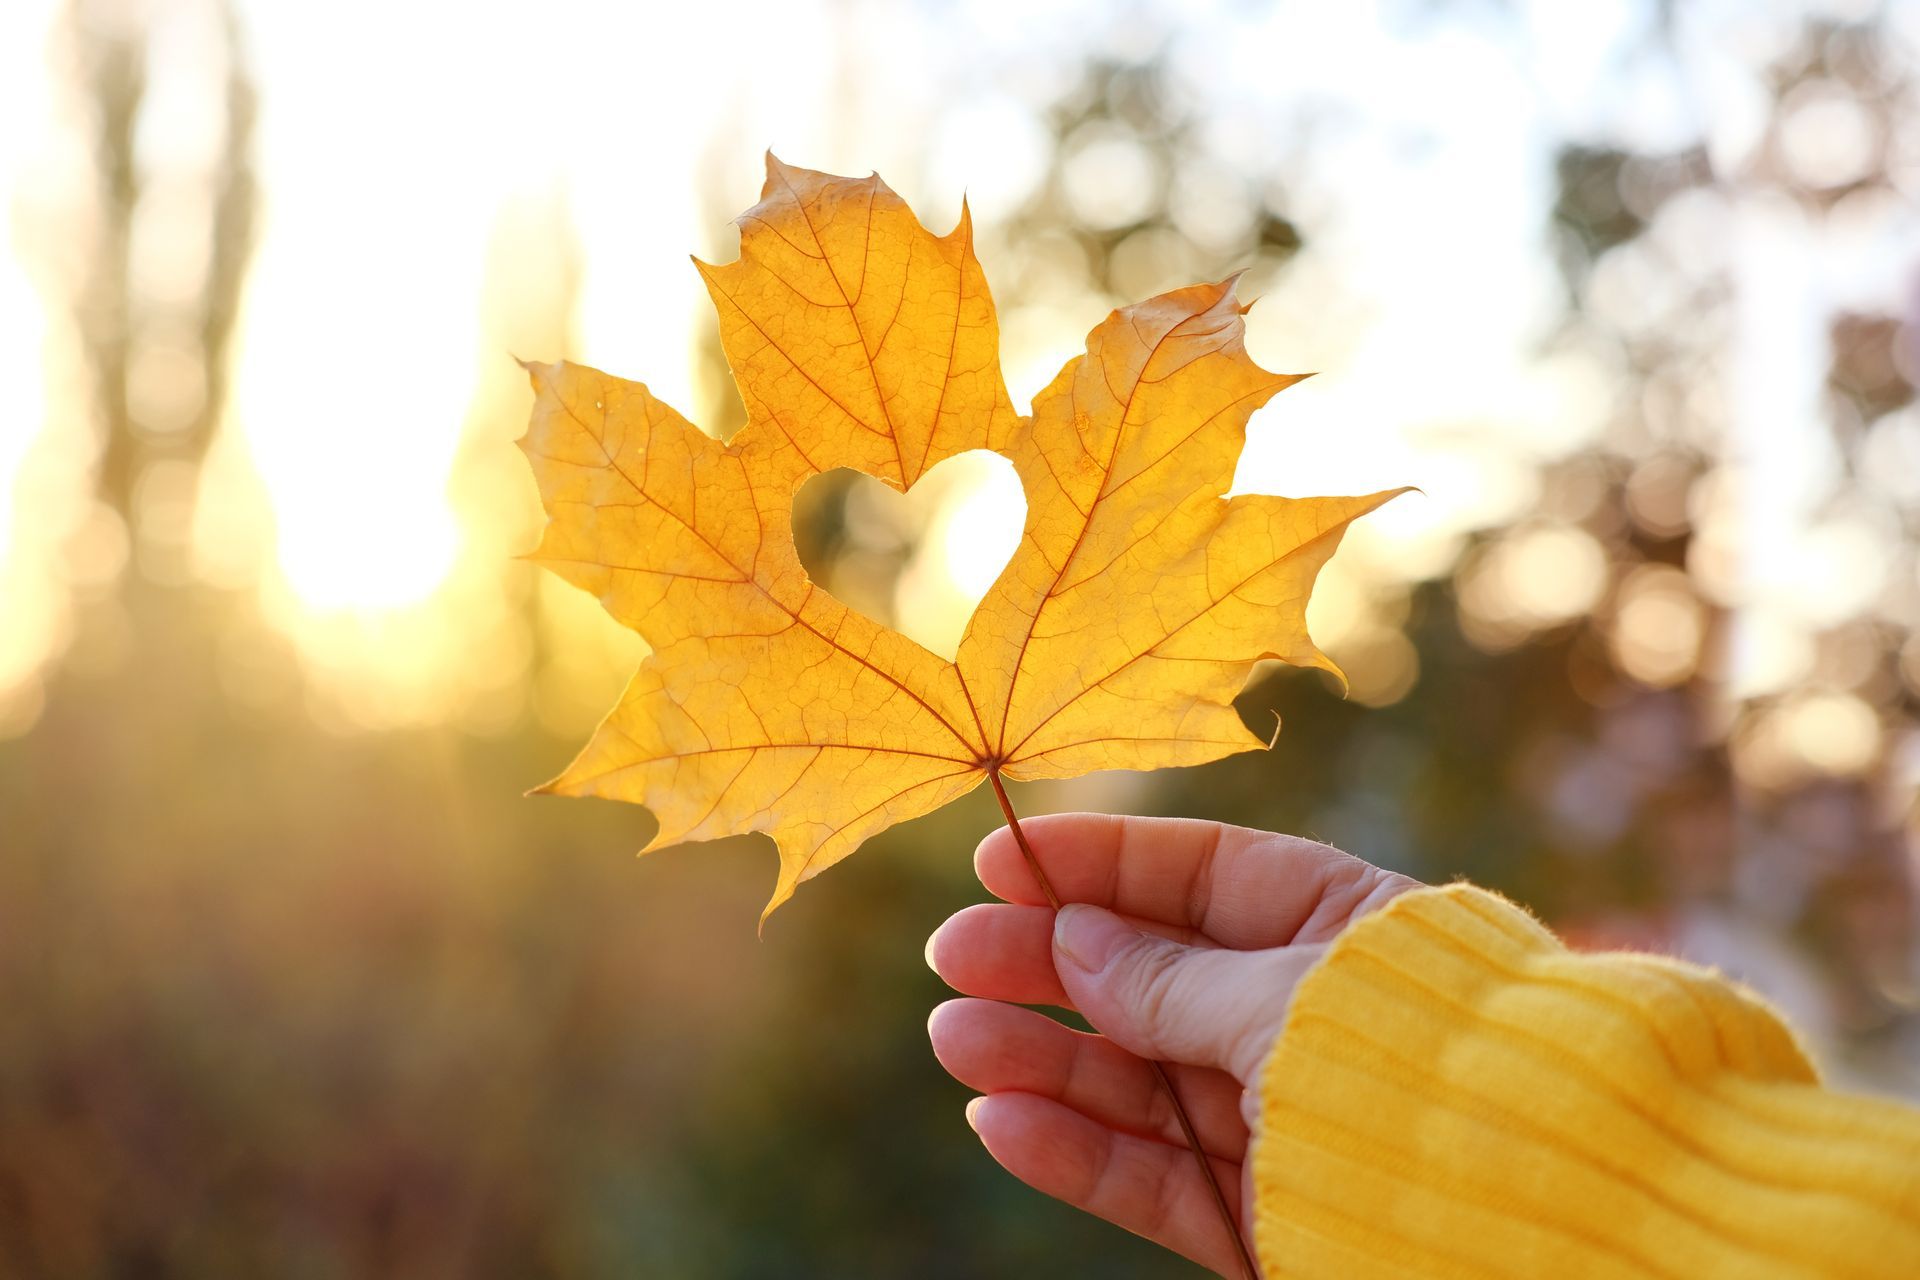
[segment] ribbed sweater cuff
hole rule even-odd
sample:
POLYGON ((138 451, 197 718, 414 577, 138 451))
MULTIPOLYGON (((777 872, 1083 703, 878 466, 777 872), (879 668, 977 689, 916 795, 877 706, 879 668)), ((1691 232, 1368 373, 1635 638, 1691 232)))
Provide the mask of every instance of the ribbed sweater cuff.
POLYGON ((1260 1079, 1260 1115, 1252 1156, 1256 1242, 1268 1280, 1284 1276, 1920 1276, 1920 1112, 1819 1089, 1813 1069, 1785 1025, 1752 994, 1704 969, 1648 956, 1572 954, 1526 913, 1486 891, 1458 885, 1409 893, 1347 930, 1302 984, 1260 1079))

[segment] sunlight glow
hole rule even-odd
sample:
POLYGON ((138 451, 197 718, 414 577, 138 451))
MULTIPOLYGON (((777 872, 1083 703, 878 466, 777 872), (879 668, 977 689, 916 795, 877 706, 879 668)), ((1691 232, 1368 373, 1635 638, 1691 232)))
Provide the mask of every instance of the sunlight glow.
MULTIPOLYGON (((436 25, 427 14, 381 16, 386 54, 369 51, 357 22, 307 19, 275 5, 256 9, 259 74, 276 92, 264 100, 260 128, 268 202, 263 236, 247 294, 237 389, 237 414, 274 510, 281 573, 295 597, 314 610, 390 608, 425 599, 451 566, 460 535, 445 498, 446 479, 476 375, 480 263, 497 179, 474 133, 496 122, 470 110, 461 122, 397 109, 415 93, 403 51, 424 46, 436 25), (343 97, 331 69, 351 61, 363 68, 354 93, 343 97), (396 22, 421 24, 417 40, 393 29, 396 22), (384 200, 379 193, 405 190, 406 201, 384 200), (418 180, 426 163, 434 166, 434 182, 418 180)), ((438 75, 478 78, 474 64, 447 56, 438 75)), ((489 101, 477 83, 458 95, 473 105, 489 101)))
MULTIPOLYGON (((16 231, 15 253, 0 252, 0 386, 7 388, 5 408, 0 410, 0 739, 26 731, 36 720, 42 701, 35 673, 59 634, 65 606, 64 585, 57 580, 48 540, 57 529, 53 487, 31 473, 30 458, 46 427, 49 368, 47 323, 41 297, 21 255, 16 231)), ((44 63, 38 58, 20 73, 0 76, 0 212, 20 216, 25 210, 8 198, 24 191, 49 119, 51 92, 44 63)), ((0 50, 38 50, 44 42, 51 4, 20 3, 0 6, 0 50)))
POLYGON ((1021 484, 1010 461, 980 453, 976 473, 970 477, 967 486, 958 490, 938 523, 941 531, 943 557, 951 584, 957 593, 976 598, 983 595, 1010 559, 1020 540, 1027 505, 1021 484))
MULTIPOLYGON (((311 609, 391 609, 424 600, 435 590, 452 564, 460 540, 456 522, 444 506, 398 507, 391 518, 375 522, 349 518, 329 527, 318 515, 329 499, 320 486, 296 489, 283 486, 276 495, 280 509, 292 517, 280 540, 280 567, 299 599, 311 609)), ((395 495, 405 504, 410 495, 395 495)))
POLYGON ((906 567, 895 589, 893 614, 901 631, 935 653, 952 658, 976 606, 1011 557, 1020 540, 1026 513, 1025 494, 1010 460, 995 454, 975 449, 950 458, 928 473, 913 490, 935 484, 935 505, 913 561, 906 567))

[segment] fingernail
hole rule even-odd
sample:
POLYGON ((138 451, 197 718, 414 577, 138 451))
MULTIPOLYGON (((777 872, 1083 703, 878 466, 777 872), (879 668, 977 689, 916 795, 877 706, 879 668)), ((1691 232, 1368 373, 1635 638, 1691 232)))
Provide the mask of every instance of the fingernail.
POLYGON ((975 1097, 966 1104, 965 1111, 965 1117, 969 1127, 978 1132, 977 1114, 979 1109, 984 1103, 986 1099, 982 1097, 975 1097))
POLYGON ((1057 951, 1076 967, 1089 973, 1099 973, 1120 949, 1139 936, 1138 932, 1111 912, 1088 904, 1067 904, 1057 913, 1054 934, 1054 944, 1057 951))
POLYGON ((928 968, 938 974, 934 959, 935 948, 940 931, 938 927, 928 938, 924 950, 923 955, 928 968))

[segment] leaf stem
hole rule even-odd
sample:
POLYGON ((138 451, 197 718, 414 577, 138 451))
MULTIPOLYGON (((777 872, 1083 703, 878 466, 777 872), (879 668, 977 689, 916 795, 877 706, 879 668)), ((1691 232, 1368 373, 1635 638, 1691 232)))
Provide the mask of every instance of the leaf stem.
POLYGON ((1016 842, 1030 870, 1052 909, 1057 912, 1062 905, 1036 857, 1025 835, 997 769, 988 769, 988 776, 998 802, 1016 842))
MULTIPOLYGON (((1222 1223, 1232 1241, 1248 1280, 1260 1280, 1257 1265, 1245 1240, 1236 1223, 1211 1161, 1201 1144, 1184 1103, 1180 1097, 1165 1063, 1157 1060, 1148 1061, 1170 1102, 1174 1115, 1214 1200, 1222 1223)), ((996 768, 989 767, 988 777, 1005 819, 1030 870, 1051 907, 1057 912, 1062 904, 1044 872, 1023 830, 996 768)))

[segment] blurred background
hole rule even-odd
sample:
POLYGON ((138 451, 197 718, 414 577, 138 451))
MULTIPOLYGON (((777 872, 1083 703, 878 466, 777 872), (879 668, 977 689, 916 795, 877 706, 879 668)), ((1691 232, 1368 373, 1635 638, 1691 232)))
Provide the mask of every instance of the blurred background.
MULTIPOLYGON (((1236 486, 1297 496, 1421 485, 1353 533, 1314 600, 1314 633, 1354 678, 1345 702, 1316 674, 1274 670, 1245 691, 1249 724, 1286 720, 1276 748, 1199 769, 1020 789, 1021 808, 1183 813, 1309 834, 1432 881, 1464 875, 1516 895, 1584 945, 1654 947, 1726 967, 1783 1003, 1843 1085, 1920 1099, 1920 970, 1914 805, 1920 747, 1920 4, 1725 1, 1001 4, 840 0, 753 6, 118 0, 9 0, 0 15, 0 881, 0 1275, 66 1277, 1178 1275, 1184 1265, 1015 1185, 977 1147, 922 1032, 941 989, 919 960, 925 934, 978 890, 968 852, 998 818, 982 794, 881 837, 753 933, 775 860, 759 837, 631 858, 652 827, 640 808, 521 797, 571 757, 642 652, 590 599, 518 562, 541 518, 517 450, 531 395, 511 357, 579 359, 642 380, 716 434, 742 421, 689 252, 727 261, 768 147, 806 167, 883 175, 940 231, 968 197, 1002 317, 1009 388, 1022 408, 1111 306, 1245 267, 1252 352, 1270 368, 1322 371, 1256 415, 1236 486)), ((970 455, 902 502, 836 474, 804 491, 795 530, 814 574, 851 604, 946 648, 1016 537, 1023 499, 1008 466, 970 455)))

